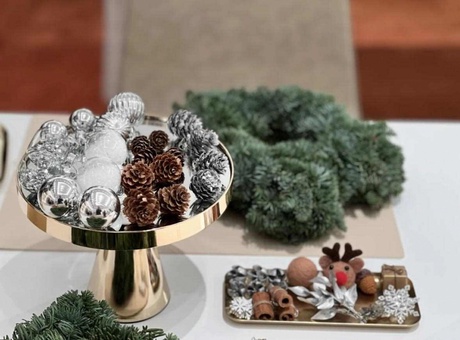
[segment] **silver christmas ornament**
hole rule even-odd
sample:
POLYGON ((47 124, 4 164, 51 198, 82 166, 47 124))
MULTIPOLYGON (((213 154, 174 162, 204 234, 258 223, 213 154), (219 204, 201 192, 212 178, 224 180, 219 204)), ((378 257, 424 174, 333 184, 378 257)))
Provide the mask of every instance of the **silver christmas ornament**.
POLYGON ((122 112, 128 119, 131 125, 136 126, 143 123, 145 115, 144 110, 144 104, 140 96, 136 94, 129 92, 124 92, 118 94, 111 99, 108 107, 108 111, 115 111, 122 112))
POLYGON ((387 290, 384 291, 382 295, 378 297, 377 305, 383 307, 384 311, 384 316, 390 317, 394 317, 399 324, 403 324, 405 320, 408 316, 412 316, 419 317, 419 312, 415 309, 419 299, 416 297, 411 297, 409 293, 411 287, 408 285, 401 289, 395 289, 395 286, 389 285, 387 290))
POLYGON ((84 108, 76 110, 72 113, 69 119, 70 124, 76 131, 90 132, 92 129, 96 120, 95 116, 94 115, 91 110, 84 108))
POLYGON ((61 140, 67 137, 68 134, 66 126, 61 122, 55 120, 52 120, 45 122, 40 128, 39 132, 40 140, 45 141, 49 141, 48 142, 61 140))
POLYGON ((91 136, 86 145, 85 156, 87 159, 95 157, 104 157, 109 159, 116 164, 120 165, 124 163, 128 156, 128 151, 125 140, 116 132, 111 130, 107 130, 105 131, 101 131, 96 133, 91 136))
POLYGON ((247 299, 243 297, 234 297, 230 303, 230 313, 239 319, 244 319, 249 320, 251 317, 253 313, 253 306, 252 301, 251 299, 247 299))
POLYGON ((208 169, 204 170, 201 170, 195 173, 191 179, 190 188, 197 197, 198 198, 205 201, 212 201, 217 199, 221 195, 225 188, 222 184, 220 180, 219 175, 213 170, 208 169))
POLYGON ((132 130, 131 125, 127 116, 123 112, 117 111, 113 111, 107 113, 103 115, 96 121, 94 129, 95 131, 99 131, 112 130, 118 132, 125 140, 129 138, 132 130))
POLYGON ((78 203, 79 191, 78 187, 75 181, 71 179, 63 177, 52 177, 45 182, 40 188, 37 195, 39 205, 44 214, 50 217, 57 218, 63 217, 69 214, 78 203))
POLYGON ((93 186, 102 186, 107 187, 116 192, 119 191, 121 179, 121 171, 117 164, 113 163, 109 158, 99 158, 95 157, 88 160, 78 169, 77 177, 77 181, 82 191, 84 191, 93 186))
POLYGON ((47 172, 42 170, 22 168, 19 172, 19 180, 21 187, 31 192, 37 192, 41 186, 45 181, 51 177, 47 172))
POLYGON ((114 222, 116 221, 120 213, 120 202, 118 197, 111 189, 101 186, 95 186, 86 190, 83 194, 78 211, 81 222, 87 227, 95 229, 104 229, 110 226, 114 222))
POLYGON ((175 135, 180 138, 186 138, 193 132, 199 131, 203 128, 201 119, 189 111, 185 110, 178 110, 171 115, 168 119, 167 124, 170 131, 175 135))

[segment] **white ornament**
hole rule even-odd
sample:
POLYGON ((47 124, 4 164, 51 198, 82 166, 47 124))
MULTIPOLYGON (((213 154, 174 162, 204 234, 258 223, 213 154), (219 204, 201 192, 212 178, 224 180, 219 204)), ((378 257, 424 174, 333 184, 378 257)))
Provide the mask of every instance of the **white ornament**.
POLYGON ((249 320, 253 313, 252 299, 247 299, 243 297, 235 297, 237 298, 233 298, 230 304, 230 313, 235 316, 239 319, 244 319, 249 320))
POLYGON ((128 156, 128 151, 125 140, 116 132, 109 130, 105 130, 107 131, 102 131, 95 134, 91 137, 88 143, 85 151, 85 155, 87 159, 97 157, 104 157, 109 159, 116 164, 120 165, 124 163, 128 156))
POLYGON ((119 192, 121 177, 121 171, 117 164, 106 158, 91 158, 78 170, 77 177, 77 182, 83 192, 84 191, 93 186, 103 186, 109 188, 115 192, 119 192))
POLYGON ((413 298, 409 296, 410 286, 408 285, 401 289, 396 290, 393 285, 389 285, 387 290, 384 291, 383 295, 379 296, 378 300, 376 303, 384 308, 384 314, 388 316, 392 316, 396 318, 398 323, 400 324, 404 323, 405 319, 410 315, 417 317, 419 316, 419 312, 415 310, 416 305, 418 302, 418 298, 415 297, 413 298))

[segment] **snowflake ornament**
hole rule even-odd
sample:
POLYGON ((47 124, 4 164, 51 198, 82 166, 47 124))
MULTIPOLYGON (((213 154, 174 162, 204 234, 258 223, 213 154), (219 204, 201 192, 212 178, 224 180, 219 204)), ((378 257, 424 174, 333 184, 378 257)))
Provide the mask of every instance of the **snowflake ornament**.
POLYGON ((247 299, 243 297, 235 297, 237 298, 233 298, 230 304, 230 314, 231 314, 235 316, 239 319, 244 319, 249 320, 251 317, 253 313, 252 299, 247 299))
POLYGON ((396 290, 393 285, 389 285, 387 290, 384 291, 383 295, 379 296, 378 300, 375 304, 381 305, 384 309, 384 314, 388 316, 392 316, 396 318, 398 323, 400 324, 404 323, 405 319, 410 315, 417 317, 420 315, 415 309, 416 304, 418 303, 419 299, 415 297, 413 299, 409 294, 410 286, 408 285, 401 289, 396 290))

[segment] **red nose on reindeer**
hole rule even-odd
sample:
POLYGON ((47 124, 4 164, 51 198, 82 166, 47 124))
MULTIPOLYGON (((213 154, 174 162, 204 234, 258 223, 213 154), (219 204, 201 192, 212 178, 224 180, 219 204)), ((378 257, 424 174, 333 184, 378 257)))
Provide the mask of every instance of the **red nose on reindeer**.
POLYGON ((338 286, 342 286, 346 284, 348 279, 346 273, 345 273, 341 271, 335 273, 336 277, 336 281, 338 286))

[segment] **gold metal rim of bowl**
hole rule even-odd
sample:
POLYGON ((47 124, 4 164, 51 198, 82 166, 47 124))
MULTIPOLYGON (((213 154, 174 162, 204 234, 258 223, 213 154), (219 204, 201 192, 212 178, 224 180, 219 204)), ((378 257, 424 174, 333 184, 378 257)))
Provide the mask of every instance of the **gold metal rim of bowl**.
MULTIPOLYGON (((26 200, 17 179, 17 187, 19 202, 21 208, 28 218, 37 228, 58 239, 67 242, 80 246, 97 249, 118 250, 132 250, 149 248, 162 246, 174 243, 190 237, 203 230, 221 216, 227 208, 231 197, 231 186, 233 182, 234 172, 233 162, 228 151, 221 142, 219 147, 229 159, 230 175, 229 184, 220 198, 204 211, 185 220, 171 225, 146 230, 134 231, 113 231, 89 229, 81 227, 75 227, 59 221, 45 215, 30 203, 26 200)), ((159 121, 163 122, 165 120, 147 115, 146 121, 159 121)))

